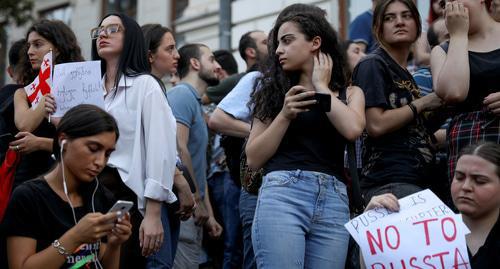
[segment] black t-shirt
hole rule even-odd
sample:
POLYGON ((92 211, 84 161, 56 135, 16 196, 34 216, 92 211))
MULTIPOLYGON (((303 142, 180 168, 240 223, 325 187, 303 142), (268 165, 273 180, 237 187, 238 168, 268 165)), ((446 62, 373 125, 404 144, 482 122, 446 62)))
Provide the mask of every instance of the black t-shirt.
MULTIPOLYGON (((464 112, 479 111, 484 108, 483 101, 485 97, 492 93, 499 92, 500 90, 500 48, 489 52, 477 52, 469 51, 468 53, 470 72, 470 78, 468 94, 464 102, 456 105, 459 112, 464 112)), ((449 41, 440 45, 447 54, 449 45, 449 41)))
MULTIPOLYGON (((75 225, 71 209, 68 203, 63 200, 51 189, 46 180, 42 178, 28 181, 18 186, 13 193, 4 217, 3 228, 7 237, 12 236, 19 236, 32 238, 36 240, 36 252, 42 251, 51 245, 54 240, 59 238, 67 231, 75 225)), ((97 268, 92 259, 92 255, 99 253, 100 246, 99 242, 94 244, 84 244, 77 249, 74 253, 66 258, 66 263, 60 268, 70 268, 74 264, 79 262, 84 264, 88 264, 89 267, 77 267, 80 268, 97 268), (81 260, 88 260, 86 263, 81 260)), ((74 208, 77 222, 85 215, 92 212, 92 194, 95 188, 95 181, 82 187, 84 204, 80 207, 74 208)), ((94 197, 95 212, 107 212, 112 205, 114 201, 110 192, 102 186, 99 186, 94 197)))
POLYGON ((485 269, 498 268, 500 265, 500 215, 496 223, 488 235, 483 246, 480 247, 477 253, 473 257, 469 251, 469 254, 472 269, 485 269))
MULTIPOLYGON (((361 178, 361 187, 365 189, 390 183, 398 182, 414 184, 423 187, 428 187, 425 181, 430 177, 430 165, 434 158, 434 152, 430 146, 431 142, 430 137, 424 126, 424 120, 421 113, 418 118, 400 129, 375 138, 368 136, 364 139, 363 156, 363 166, 361 178)), ((353 84, 360 87, 365 92, 366 108, 378 107, 388 110, 403 107, 415 99, 420 97, 420 91, 411 74, 394 61, 383 48, 378 48, 371 54, 362 59, 353 72, 353 84)))
POLYGON ((299 113, 296 119, 292 120, 276 152, 266 164, 264 168, 265 173, 280 170, 294 170, 298 169, 306 171, 312 171, 325 173, 334 176, 339 180, 344 181, 343 174, 344 149, 347 141, 335 128, 328 118, 325 112, 321 111, 318 106, 314 106, 311 110, 307 112, 299 113))

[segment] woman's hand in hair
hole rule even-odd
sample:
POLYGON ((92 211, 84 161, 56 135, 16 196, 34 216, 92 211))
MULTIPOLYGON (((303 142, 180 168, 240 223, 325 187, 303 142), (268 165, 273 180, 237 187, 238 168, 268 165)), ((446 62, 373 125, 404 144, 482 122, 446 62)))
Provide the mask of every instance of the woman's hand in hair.
POLYGON ((455 37, 467 37, 469 28, 469 13, 468 8, 464 6, 464 4, 458 1, 446 2, 445 15, 445 21, 451 40, 455 37))
POLYGON ((107 241, 109 246, 116 246, 120 245, 129 239, 130 236, 132 232, 132 230, 131 232, 132 226, 130 222, 130 214, 126 212, 125 216, 121 217, 118 218, 114 228, 112 230, 110 234, 108 234, 107 241))
POLYGON ((386 193, 381 195, 373 196, 367 205, 365 209, 365 211, 370 210, 376 208, 385 208, 389 210, 394 212, 398 212, 399 210, 399 205, 398 200, 394 195, 390 193, 386 193))
POLYGON ((118 216, 118 212, 112 212, 104 215, 101 213, 90 213, 84 216, 70 231, 74 234, 75 238, 79 244, 96 242, 103 237, 107 235, 111 232, 115 225, 115 221, 117 220, 118 216))
POLYGON ((320 51, 318 55, 314 56, 314 66, 312 76, 312 82, 314 86, 316 91, 322 93, 330 94, 329 85, 331 78, 333 63, 331 56, 320 51))
POLYGON ((317 93, 313 90, 309 90, 302 86, 298 85, 293 87, 286 93, 284 102, 283 107, 280 113, 288 120, 292 120, 296 118, 298 113, 305 112, 309 110, 306 106, 315 104, 317 101, 311 98, 317 93))

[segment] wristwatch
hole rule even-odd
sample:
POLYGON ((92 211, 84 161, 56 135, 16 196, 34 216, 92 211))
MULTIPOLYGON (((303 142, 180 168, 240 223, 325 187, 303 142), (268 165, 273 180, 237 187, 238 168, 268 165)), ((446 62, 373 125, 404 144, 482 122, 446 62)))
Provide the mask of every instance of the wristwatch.
POLYGON ((52 243, 52 247, 53 247, 57 250, 60 255, 63 255, 67 256, 71 254, 71 253, 68 252, 62 245, 58 239, 57 239, 52 243))

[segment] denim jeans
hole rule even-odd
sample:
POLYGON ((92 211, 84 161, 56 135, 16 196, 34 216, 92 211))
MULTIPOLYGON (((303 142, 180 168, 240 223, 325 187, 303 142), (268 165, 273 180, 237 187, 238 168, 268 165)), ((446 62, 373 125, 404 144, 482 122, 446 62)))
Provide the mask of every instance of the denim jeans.
POLYGON ((241 188, 239 204, 240 217, 242 226, 243 238, 243 245, 244 249, 243 256, 243 269, 255 269, 256 267, 254 252, 252 242, 252 226, 256 207, 257 203, 257 195, 252 194, 248 193, 245 189, 241 188))
POLYGON ((343 225, 349 221, 349 211, 348 198, 345 184, 334 177, 326 174, 308 171, 296 170, 292 171, 275 171, 267 174, 260 189, 252 230, 252 239, 258 269, 274 268, 284 268, 288 269, 297 268, 321 268, 340 269, 344 268, 348 248, 349 234, 343 225))
POLYGON ((240 191, 231 178, 229 172, 226 171, 213 174, 207 181, 211 192, 211 197, 214 202, 217 209, 222 218, 224 229, 223 233, 224 239, 223 264, 222 268, 227 269, 238 268, 242 262, 242 237, 241 224, 239 214, 239 204, 240 191))
POLYGON ((180 229, 180 222, 179 217, 175 215, 175 211, 173 207, 166 203, 162 203, 161 212, 161 219, 163 227, 164 233, 164 240, 162 245, 159 251, 152 255, 147 258, 146 263, 146 269, 169 269, 173 267, 173 264, 178 242, 180 229))

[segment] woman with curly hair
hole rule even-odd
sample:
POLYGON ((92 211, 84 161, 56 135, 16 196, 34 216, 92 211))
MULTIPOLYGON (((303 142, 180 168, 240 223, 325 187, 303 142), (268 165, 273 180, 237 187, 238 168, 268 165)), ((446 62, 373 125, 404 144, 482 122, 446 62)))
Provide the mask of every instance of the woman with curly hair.
MULTIPOLYGON (((278 17, 269 39, 270 65, 260 81, 260 90, 254 93, 252 100, 254 106, 252 127, 246 147, 247 161, 250 168, 255 169, 263 167, 265 175, 259 194, 252 231, 252 239, 258 268, 343 268, 347 252, 348 234, 342 225, 349 220, 349 206, 343 175, 343 153, 347 140, 355 140, 365 127, 363 92, 357 87, 347 88, 345 57, 338 40, 337 35, 324 16, 317 16, 318 12, 302 12, 278 17), (321 98, 321 104, 315 98, 321 98)), ((309 5, 310 10, 320 9, 309 5)))
MULTIPOLYGON (((52 139, 55 129, 48 121, 49 114, 55 111, 55 98, 50 94, 45 95, 35 109, 32 109, 25 90, 22 88, 17 90, 14 96, 14 104, 15 110, 14 119, 16 127, 20 131, 16 136, 16 140, 10 144, 11 149, 15 150, 24 155, 16 173, 14 186, 16 186, 24 181, 38 176, 46 172, 50 167, 53 162, 50 157, 52 150, 52 139)), ((52 50, 54 64, 83 61, 80 48, 77 42, 76 36, 68 26, 62 22, 57 20, 42 20, 33 24, 28 30, 26 35, 27 45, 27 52, 24 56, 22 68, 20 72, 24 76, 22 80, 26 83, 32 82, 38 73, 42 63, 43 58, 48 52, 52 50)))

